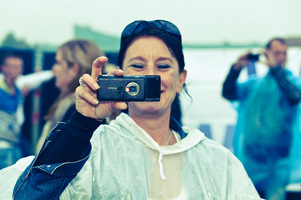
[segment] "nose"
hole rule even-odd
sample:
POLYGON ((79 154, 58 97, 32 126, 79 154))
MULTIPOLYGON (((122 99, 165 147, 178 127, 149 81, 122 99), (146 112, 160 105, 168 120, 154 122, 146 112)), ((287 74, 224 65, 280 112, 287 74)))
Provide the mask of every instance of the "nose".
POLYGON ((57 66, 56 68, 56 64, 54 64, 51 69, 53 69, 51 70, 55 73, 57 66))
POLYGON ((282 56, 282 60, 285 61, 286 61, 287 55, 286 57, 286 53, 283 53, 282 56))
POLYGON ((154 64, 150 64, 146 67, 145 74, 146 75, 157 75, 157 71, 154 64))

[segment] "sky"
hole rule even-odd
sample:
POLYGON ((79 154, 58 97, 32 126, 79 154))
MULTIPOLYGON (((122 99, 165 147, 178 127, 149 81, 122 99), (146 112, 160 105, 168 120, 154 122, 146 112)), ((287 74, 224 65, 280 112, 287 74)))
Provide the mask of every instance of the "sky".
POLYGON ((2 41, 5 35, 9 32, 13 32, 17 38, 25 39, 31 44, 39 43, 54 44, 58 45, 73 37, 73 27, 75 24, 89 27, 93 30, 116 36, 120 36, 122 29, 129 23, 135 20, 140 19, 150 20, 157 19, 164 19, 172 22, 177 25, 182 34, 183 42, 187 43, 202 44, 218 44, 226 42, 237 44, 257 42, 258 43, 264 43, 272 37, 276 36, 287 37, 301 36, 301 29, 300 25, 301 19, 301 0, 146 0, 31 0, 1 0, 0 5, 0 41, 2 41))

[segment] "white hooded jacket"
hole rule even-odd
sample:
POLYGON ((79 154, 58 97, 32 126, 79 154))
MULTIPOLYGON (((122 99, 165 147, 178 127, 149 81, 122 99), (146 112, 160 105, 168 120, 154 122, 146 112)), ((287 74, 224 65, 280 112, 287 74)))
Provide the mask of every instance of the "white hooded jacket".
POLYGON ((235 200, 235 194, 244 194, 259 197, 253 185, 240 162, 230 151, 213 141, 205 137, 203 133, 195 129, 183 128, 184 131, 188 133, 187 137, 175 144, 170 146, 160 146, 141 128, 126 114, 121 114, 116 120, 112 121, 110 125, 105 125, 101 126, 95 131, 91 140, 92 148, 90 157, 75 179, 70 183, 61 196, 62 199, 199 199, 231 199, 235 200))
MULTIPOLYGON (((198 130, 184 127, 183 129, 188 135, 174 145, 166 146, 160 146, 141 128, 127 115, 122 113, 117 118, 108 125, 102 125, 94 132, 91 140, 92 148, 89 158, 75 178, 69 184, 60 196, 60 199, 80 199, 84 200, 91 199, 173 199, 234 200, 236 194, 242 194, 259 197, 251 181, 247 175, 240 161, 227 149, 212 140, 205 137, 203 133, 198 130)), ((0 179, 7 181, 0 183, 0 197, 4 199, 11 199, 12 190, 17 179, 24 169, 29 165, 34 156, 22 159, 12 166, 0 171, 0 179)))

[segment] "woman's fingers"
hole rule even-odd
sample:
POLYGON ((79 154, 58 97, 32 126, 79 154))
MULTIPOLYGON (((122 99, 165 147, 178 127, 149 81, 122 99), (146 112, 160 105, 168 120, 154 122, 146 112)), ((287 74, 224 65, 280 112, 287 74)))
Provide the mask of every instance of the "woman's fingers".
POLYGON ((91 90, 86 89, 86 87, 82 86, 80 86, 76 88, 76 92, 77 96, 93 105, 97 105, 99 102, 96 97, 95 94, 95 92, 91 90))
POLYGON ((97 76, 100 75, 101 75, 102 68, 104 64, 108 61, 108 58, 104 56, 100 56, 102 57, 99 57, 93 62, 92 69, 91 77, 95 80, 97 80, 97 76))
POLYGON ((81 86, 86 87, 95 91, 95 90, 99 89, 99 85, 97 84, 96 80, 95 80, 88 74, 84 74, 81 78, 81 82, 82 82, 81 86))
POLYGON ((124 73, 122 72, 124 71, 119 68, 117 68, 108 73, 108 75, 122 76, 123 76, 124 73))
MULTIPOLYGON (((100 87, 97 82, 97 78, 101 73, 103 65, 109 60, 105 57, 99 57, 93 62, 92 71, 91 75, 85 74, 79 79, 80 85, 76 90, 76 109, 85 116, 91 117, 97 119, 103 119, 110 115, 115 110, 123 110, 127 108, 127 104, 124 102, 100 102, 97 98, 97 93, 100 87)), ((123 71, 120 69, 116 69, 109 73, 109 75, 119 76, 123 76, 123 71)))
MULTIPOLYGON (((84 74, 80 79, 80 84, 84 89, 88 91, 93 90, 93 92, 94 92, 100 88, 97 82, 95 81, 98 80, 93 78, 93 77, 88 74, 84 74)), ((123 71, 120 69, 117 69, 113 70, 113 71, 109 73, 109 75, 122 76, 123 76, 123 71)))

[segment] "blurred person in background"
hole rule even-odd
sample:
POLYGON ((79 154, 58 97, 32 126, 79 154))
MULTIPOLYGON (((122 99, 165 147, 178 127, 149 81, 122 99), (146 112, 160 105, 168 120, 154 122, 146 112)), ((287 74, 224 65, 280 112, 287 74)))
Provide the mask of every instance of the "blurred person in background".
MULTIPOLYGON (((26 98, 30 92, 40 87, 43 82, 48 80, 54 76, 51 70, 46 70, 44 71, 38 71, 33 73, 25 74, 21 74, 14 80, 14 84, 17 90, 21 92, 21 97, 22 101, 19 104, 15 113, 15 126, 20 128, 20 132, 18 136, 19 140, 19 144, 22 150, 22 156, 32 155, 32 151, 30 147, 30 143, 29 138, 26 137, 27 134, 30 135, 30 133, 25 133, 23 127, 24 123, 26 120, 26 112, 24 108, 26 100, 26 98)), ((4 53, 4 58, 0 60, 4 61, 6 57, 10 57, 7 61, 9 64, 12 60, 12 58, 18 58, 22 60, 23 65, 22 69, 26 68, 25 67, 26 60, 22 52, 16 49, 17 50, 6 50, 6 53, 4 53)), ((4 81, 6 77, 5 77, 4 73, 0 73, 1 87, 7 92, 8 85, 4 81)), ((3 114, 0 123, 6 123, 6 120, 10 120, 3 114)), ((1 128, 5 128, 4 124, 1 128)), ((12 100, 9 104, 13 102, 12 100)))
POLYGON ((56 87, 60 89, 60 94, 58 98, 49 110, 49 111, 45 118, 46 122, 43 127, 41 135, 36 147, 36 153, 38 153, 42 146, 47 135, 54 126, 59 122, 65 122, 69 119, 71 115, 75 110, 75 90, 79 85, 78 81, 81 76, 86 73, 91 74, 91 66, 94 60, 98 57, 104 55, 103 53, 97 44, 89 40, 85 39, 75 39, 67 42, 61 45, 57 50, 55 59, 56 61, 52 68, 55 78, 55 83, 56 87))
POLYGON ((266 64, 269 68, 268 73, 263 77, 252 76, 247 82, 237 82, 241 69, 248 64, 251 60, 249 52, 242 55, 238 58, 237 62, 233 64, 223 84, 222 96, 230 101, 239 103, 237 108, 238 116, 233 143, 234 153, 242 162, 248 174, 253 182, 261 197, 271 200, 280 200, 284 199, 285 193, 285 187, 289 184, 291 171, 292 162, 290 162, 291 148, 294 137, 294 125, 296 121, 297 110, 301 97, 300 82, 285 66, 287 58, 287 44, 285 40, 281 38, 274 38, 267 43, 264 53, 266 60, 266 64))
POLYGON ((23 61, 22 57, 15 53, 9 52, 3 59, 0 67, 2 74, 0 78, 0 169, 4 168, 13 164, 22 157, 21 141, 21 128, 23 121, 18 119, 18 109, 23 107, 23 99, 21 91, 16 85, 16 79, 22 74, 23 70, 23 61))

